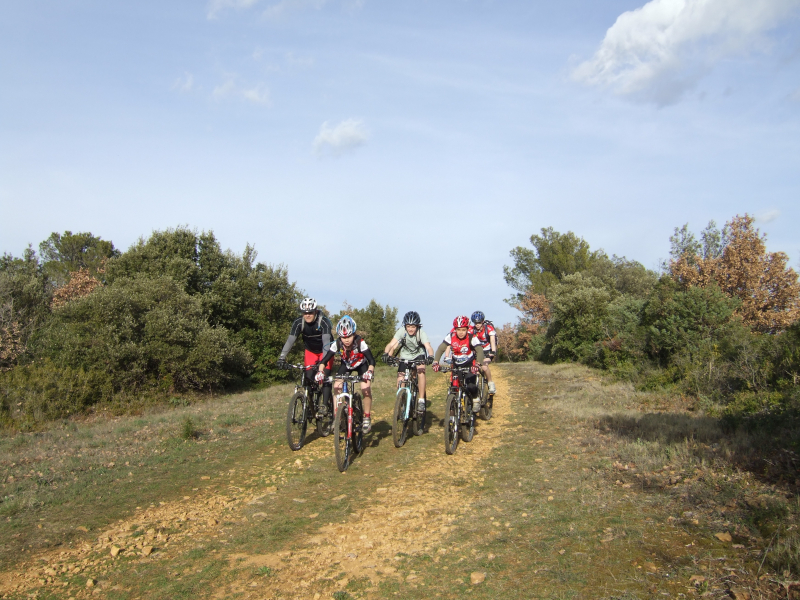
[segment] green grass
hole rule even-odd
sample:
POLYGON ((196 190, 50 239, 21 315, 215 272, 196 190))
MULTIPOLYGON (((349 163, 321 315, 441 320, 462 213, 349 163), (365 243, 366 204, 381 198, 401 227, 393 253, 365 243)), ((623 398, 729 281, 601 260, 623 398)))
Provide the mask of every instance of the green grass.
MULTIPOLYGON (((599 380, 597 373, 579 366, 526 364, 500 366, 513 395, 512 415, 499 446, 486 456, 476 456, 471 476, 443 471, 437 485, 452 486, 467 502, 433 514, 429 523, 458 525, 430 548, 415 554, 397 553, 393 562, 403 579, 385 578, 375 588, 368 579, 356 578, 337 588, 332 577, 322 597, 361 598, 638 598, 691 596, 689 577, 704 573, 706 590, 725 593, 728 569, 735 569, 742 581, 769 597, 771 579, 756 580, 761 560, 770 578, 798 571, 800 546, 791 527, 800 511, 790 491, 758 478, 760 474, 742 470, 737 458, 761 435, 740 430, 730 439, 721 421, 680 410, 674 399, 599 380), (727 530, 746 548, 736 549, 713 536, 727 530), (476 586, 469 582, 472 572, 486 573, 486 581, 476 586)), ((0 559, 6 569, 41 548, 68 547, 148 505, 202 492, 207 487, 244 498, 262 494, 273 485, 280 491, 258 503, 243 505, 192 549, 166 560, 141 561, 122 556, 104 577, 121 588, 103 590, 106 598, 166 597, 191 598, 245 594, 237 585, 270 586, 277 576, 271 567, 229 562, 226 555, 254 556, 303 548, 322 525, 358 528, 360 512, 371 509, 360 500, 392 477, 414 478, 417 465, 434 461, 446 466, 440 427, 442 393, 431 394, 433 423, 427 435, 411 438, 401 450, 393 448, 389 425, 379 418, 365 453, 341 476, 330 455, 331 440, 310 435, 305 449, 293 454, 286 447, 284 425, 288 385, 160 412, 86 422, 66 422, 43 432, 0 439, 0 459, 3 469, 0 533, 0 559), (184 440, 179 432, 188 418, 197 436, 184 440), (258 518, 264 512, 281 518, 258 518)), ((375 386, 376 410, 386 416, 394 400, 394 378, 390 369, 381 369, 375 386)), ((496 424, 479 424, 476 437, 496 424)))

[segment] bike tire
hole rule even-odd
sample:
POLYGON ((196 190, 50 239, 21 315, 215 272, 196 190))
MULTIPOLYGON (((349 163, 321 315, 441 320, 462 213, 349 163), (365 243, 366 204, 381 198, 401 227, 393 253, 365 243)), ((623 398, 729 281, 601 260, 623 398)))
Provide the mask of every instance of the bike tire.
MULTIPOLYGON (((328 411, 325 416, 316 420, 316 430, 321 437, 326 437, 332 434, 334 417, 332 408, 329 403, 327 407, 328 411)), ((320 402, 325 402, 321 395, 319 398, 320 402)))
POLYGON ((494 395, 488 395, 480 411, 480 415, 483 419, 487 421, 492 418, 492 413, 493 401, 494 395))
POLYGON ((306 411, 307 407, 305 400, 305 394, 298 390, 290 399, 287 416, 286 425, 287 442, 291 450, 296 451, 302 448, 304 444, 307 425, 308 424, 306 411))
POLYGON ((335 455, 337 466, 340 472, 344 472, 348 468, 351 456, 352 440, 347 438, 347 406, 343 402, 338 409, 334 421, 334 435, 335 455))
POLYGON ((449 393, 445 402, 444 425, 444 441, 446 454, 451 455, 455 453, 457 449, 459 441, 460 411, 458 395, 454 393, 449 393))
MULTIPOLYGON (((471 409, 472 407, 468 405, 467 399, 465 394, 462 394, 462 413, 465 423, 462 424, 459 430, 461 439, 465 442, 471 442, 474 436, 475 429, 476 415, 471 409)), ((479 397, 473 400, 475 401, 479 401, 479 397)))
POLYGON ((364 448, 364 436, 362 428, 363 420, 363 409, 361 397, 358 393, 355 393, 353 397, 353 405, 354 409, 353 414, 353 448, 354 454, 359 454, 363 452, 364 448))
POLYGON ((406 411, 413 407, 406 408, 411 401, 411 396, 407 388, 402 388, 397 392, 393 416, 392 429, 392 435, 395 448, 401 448, 407 440, 411 418, 407 419, 405 417, 406 411))
POLYGON ((418 411, 416 405, 414 408, 416 413, 412 421, 412 431, 415 436, 420 436, 424 434, 425 430, 427 414, 427 405, 423 411, 418 411))

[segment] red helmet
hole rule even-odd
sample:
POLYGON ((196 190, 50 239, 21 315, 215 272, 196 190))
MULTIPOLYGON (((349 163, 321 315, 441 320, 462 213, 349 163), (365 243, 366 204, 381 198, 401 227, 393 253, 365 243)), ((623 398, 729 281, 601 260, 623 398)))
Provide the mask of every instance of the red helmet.
POLYGON ((469 327, 469 318, 465 316, 459 316, 454 319, 453 324, 453 328, 469 327))

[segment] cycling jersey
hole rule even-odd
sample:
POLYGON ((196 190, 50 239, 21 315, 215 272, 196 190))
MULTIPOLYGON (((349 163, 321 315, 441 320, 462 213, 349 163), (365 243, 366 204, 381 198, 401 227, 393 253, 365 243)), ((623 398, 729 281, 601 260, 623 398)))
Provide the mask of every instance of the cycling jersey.
POLYGON ((298 337, 302 335, 304 344, 305 350, 314 354, 323 354, 332 341, 332 325, 330 320, 320 311, 315 320, 307 324, 302 316, 296 319, 292 324, 289 336, 281 352, 280 357, 285 359, 298 337))
POLYGON ((424 345, 429 343, 427 334, 419 328, 415 336, 410 336, 404 327, 400 327, 392 337, 400 343, 400 350, 397 355, 401 359, 413 359, 417 357, 422 353, 426 353, 424 345))
MULTIPOLYGON (((476 356, 477 349, 480 348, 481 359, 483 356, 483 346, 477 337, 468 335, 461 339, 454 333, 446 335, 442 343, 450 347, 454 365, 461 366, 472 364, 476 356)), ((437 350, 437 356, 441 355, 437 350)))
POLYGON ((477 337, 486 350, 491 350, 490 336, 496 336, 496 330, 490 322, 486 321, 482 330, 478 331, 474 325, 469 326, 468 335, 477 337))
POLYGON ((326 362, 339 351, 342 363, 348 370, 356 370, 360 365, 365 364, 372 366, 376 364, 370 349, 361 337, 356 334, 350 347, 346 347, 342 342, 340 338, 333 343, 322 358, 322 362, 326 362))

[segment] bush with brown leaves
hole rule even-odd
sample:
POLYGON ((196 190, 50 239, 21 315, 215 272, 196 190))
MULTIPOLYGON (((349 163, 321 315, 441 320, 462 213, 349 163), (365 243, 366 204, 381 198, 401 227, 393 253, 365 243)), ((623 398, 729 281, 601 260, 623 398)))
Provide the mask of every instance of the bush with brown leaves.
POLYGON ((763 235, 754 226, 754 219, 746 214, 742 217, 737 215, 728 225, 728 241, 720 256, 704 258, 698 255, 685 254, 669 263, 670 275, 686 289, 692 286, 703 287, 716 284, 727 296, 739 299, 741 304, 737 312, 752 330, 764 333, 774 333, 784 330, 800 318, 800 285, 797 274, 792 268, 787 268, 788 256, 782 252, 767 252, 763 235))

